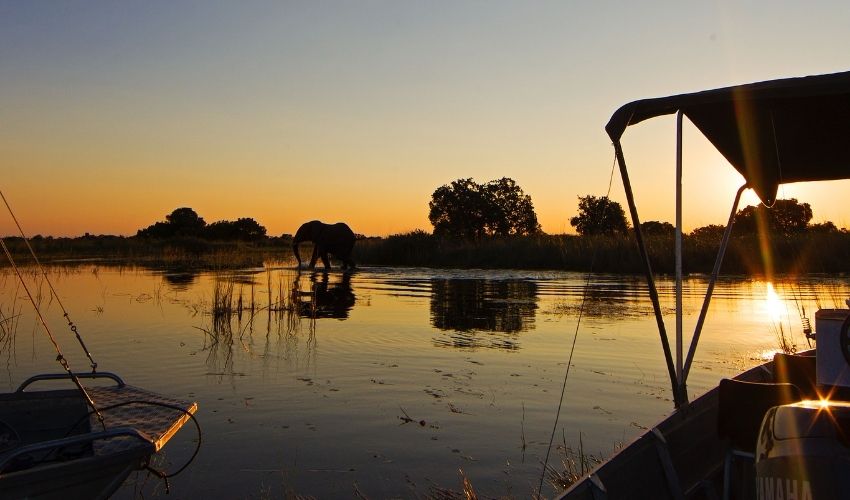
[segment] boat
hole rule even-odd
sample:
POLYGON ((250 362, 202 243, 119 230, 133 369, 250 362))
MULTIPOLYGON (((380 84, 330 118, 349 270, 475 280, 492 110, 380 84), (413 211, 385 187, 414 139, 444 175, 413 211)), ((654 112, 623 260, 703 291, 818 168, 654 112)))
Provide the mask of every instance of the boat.
POLYGON ((104 499, 110 497, 133 471, 146 470, 163 479, 168 491, 168 479, 185 469, 197 453, 201 443, 200 428, 194 416, 198 408, 197 403, 167 397, 127 384, 116 374, 97 370, 97 365, 34 253, 33 257, 91 365, 91 372, 72 371, 4 242, 1 238, 0 244, 32 303, 37 317, 57 352, 57 360, 65 372, 35 375, 22 382, 15 392, 0 394, 0 499, 23 498, 45 500, 75 498, 104 499), (152 459, 190 418, 197 425, 198 435, 195 451, 186 463, 171 473, 160 472, 153 466, 152 459))
POLYGON ((719 498, 800 500, 846 498, 850 491, 850 401, 850 309, 821 309, 815 316, 815 332, 806 333, 817 341, 815 349, 797 354, 777 354, 773 360, 737 375, 691 401, 687 389, 687 381, 743 190, 752 189, 766 206, 772 206, 781 183, 850 179, 850 72, 774 80, 631 102, 614 111, 605 129, 613 142, 658 329, 674 401, 674 412, 573 484, 559 499, 704 499, 719 498), (745 179, 737 192, 686 355, 682 330, 682 127, 685 116, 745 179), (676 298, 675 357, 670 345, 620 140, 628 127, 653 118, 676 113, 676 298))

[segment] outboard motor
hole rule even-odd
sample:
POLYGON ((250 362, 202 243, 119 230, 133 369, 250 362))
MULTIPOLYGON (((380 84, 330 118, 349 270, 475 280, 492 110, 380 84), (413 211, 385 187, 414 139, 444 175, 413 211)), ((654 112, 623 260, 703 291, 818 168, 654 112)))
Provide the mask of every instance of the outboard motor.
POLYGON ((846 498, 850 490, 850 440, 850 402, 806 401, 772 408, 766 414, 760 431, 756 454, 756 488, 758 500, 836 500, 846 498))
POLYGON ((756 488, 758 500, 811 500, 848 498, 850 494, 850 401, 846 401, 850 392, 850 309, 824 309, 816 313, 817 348, 816 353, 816 375, 818 392, 830 400, 808 400, 772 408, 765 415, 759 435, 756 453, 756 488))

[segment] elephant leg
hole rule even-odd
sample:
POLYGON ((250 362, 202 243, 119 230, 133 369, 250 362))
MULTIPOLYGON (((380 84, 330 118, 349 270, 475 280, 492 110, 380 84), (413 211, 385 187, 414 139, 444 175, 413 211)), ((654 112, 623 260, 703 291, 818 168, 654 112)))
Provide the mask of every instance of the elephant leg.
POLYGON ((311 269, 315 268, 316 263, 319 257, 319 251, 318 246, 314 244, 313 249, 313 251, 309 265, 310 270, 311 269))
POLYGON ((328 257, 328 253, 325 251, 321 253, 321 258, 323 263, 325 267, 325 269, 331 269, 330 262, 328 257))

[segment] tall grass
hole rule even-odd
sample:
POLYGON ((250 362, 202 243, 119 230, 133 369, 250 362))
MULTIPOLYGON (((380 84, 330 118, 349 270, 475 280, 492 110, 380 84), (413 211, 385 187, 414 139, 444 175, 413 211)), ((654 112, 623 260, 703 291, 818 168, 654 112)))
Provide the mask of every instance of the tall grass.
POLYGON ((432 267, 491 268, 563 269, 587 270, 596 255, 600 268, 628 272, 637 267, 639 263, 632 241, 624 238, 586 237, 570 235, 544 235, 498 238, 486 238, 478 240, 459 240, 437 237, 421 231, 378 239, 360 240, 355 247, 355 260, 364 264, 401 265, 432 267))
MULTIPOLYGON (((164 240, 111 236, 87 236, 76 238, 52 238, 34 237, 30 242, 39 259, 46 263, 70 260, 118 261, 126 264, 169 267, 173 268, 179 266, 197 269, 231 269, 263 266, 264 261, 290 255, 289 247, 278 238, 270 238, 259 242, 211 241, 193 237, 181 237, 164 240)), ((21 264, 32 263, 32 257, 21 238, 7 238, 6 242, 16 260, 21 264)))
MULTIPOLYGON (((539 235, 510 237, 491 237, 473 241, 443 238, 420 230, 381 238, 364 238, 356 243, 353 257, 359 264, 436 267, 553 269, 623 273, 642 273, 642 263, 632 236, 539 235)), ((291 251, 287 242, 279 238, 271 238, 258 242, 218 242, 186 237, 161 240, 102 236, 77 238, 34 238, 31 245, 46 263, 69 259, 95 259, 137 265, 219 270, 260 267, 269 262, 289 262, 291 251)), ((757 235, 733 234, 722 269, 724 273, 745 274, 850 272, 850 232, 829 233, 813 232, 771 237, 764 253, 757 235)), ((700 236, 686 236, 684 240, 684 264, 686 272, 711 272, 720 240, 720 233, 700 236)), ((665 235, 645 235, 649 257, 654 272, 672 273, 674 269, 673 238, 665 235)), ((6 243, 23 265, 30 258, 21 238, 9 238, 6 243)))
MULTIPOLYGON (((361 264, 435 267, 555 269, 620 273, 642 273, 644 267, 632 236, 602 236, 546 235, 483 238, 479 240, 459 240, 438 237, 421 231, 359 241, 355 247, 354 259, 361 264)), ((809 233, 772 238, 764 255, 758 237, 753 235, 732 236, 722 269, 724 273, 745 274, 850 272, 850 233, 809 233)), ((711 272, 720 242, 718 238, 685 236, 683 248, 683 262, 686 272, 711 272)), ((663 235, 647 235, 645 239, 650 262, 655 272, 671 274, 674 270, 674 242, 672 237, 663 235)))
POLYGON ((206 333, 210 347, 215 347, 220 343, 232 344, 246 335, 251 333, 257 320, 266 319, 266 333, 276 332, 282 334, 291 335, 302 331, 302 320, 307 320, 309 333, 314 335, 317 309, 315 287, 308 292, 299 291, 299 275, 293 284, 285 278, 283 273, 275 273, 266 268, 264 288, 266 302, 261 299, 262 293, 258 293, 258 284, 253 275, 248 277, 237 273, 222 272, 215 274, 207 313, 211 319, 211 327, 207 329, 200 329, 206 333))

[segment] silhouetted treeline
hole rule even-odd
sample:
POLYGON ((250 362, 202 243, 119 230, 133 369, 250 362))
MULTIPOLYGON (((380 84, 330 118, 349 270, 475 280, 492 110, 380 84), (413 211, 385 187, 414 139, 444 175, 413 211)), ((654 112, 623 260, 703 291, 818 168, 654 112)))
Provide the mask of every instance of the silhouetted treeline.
POLYGON ((183 207, 174 210, 171 214, 167 215, 165 221, 161 221, 138 231, 136 236, 143 238, 167 239, 179 237, 192 237, 209 240, 222 241, 258 241, 266 238, 266 229, 252 218, 240 218, 235 221, 219 221, 209 224, 192 209, 187 207, 183 207))
MULTIPOLYGON (((422 230, 383 238, 359 238, 353 256, 359 265, 387 265, 432 267, 553 269, 625 273, 642 273, 640 258, 632 235, 605 236, 545 235, 480 238, 474 241, 439 237, 422 230)), ((112 259, 130 263, 162 264, 205 267, 228 267, 259 266, 268 260, 282 261, 292 258, 290 236, 264 238, 257 241, 214 241, 188 236, 160 239, 99 235, 88 235, 77 238, 59 238, 36 236, 30 241, 38 257, 46 262, 62 259, 112 259)), ((771 265, 773 272, 793 273, 850 272, 850 232, 843 230, 824 230, 820 225, 805 232, 766 238, 769 257, 763 257, 758 234, 733 232, 721 272, 740 274, 764 274, 771 265)), ((698 228, 684 237, 684 264, 686 272, 708 272, 712 269, 722 233, 722 226, 698 228)), ((673 232, 648 233, 645 238, 654 272, 673 273, 673 232)), ((5 238, 6 242, 16 259, 29 262, 28 252, 21 238, 5 238)))
MULTIPOLYGON (((420 231, 380 239, 376 238, 360 241, 355 248, 355 261, 363 264, 435 267, 553 269, 622 273, 642 273, 643 266, 632 235, 541 235, 501 238, 497 237, 466 240, 439 237, 420 231)), ((850 232, 839 230, 826 232, 815 230, 766 239, 768 254, 763 257, 759 235, 750 233, 732 235, 722 269, 723 273, 760 275, 770 272, 793 273, 850 272, 850 232)), ((713 268, 722 233, 722 227, 719 231, 700 230, 683 237, 683 264, 686 272, 709 273, 713 268)), ((649 233, 645 237, 653 271, 660 273, 672 273, 674 269, 674 242, 672 233, 649 233)))
MULTIPOLYGON (((421 230, 382 238, 358 236, 353 256, 358 264, 466 268, 516 268, 631 273, 641 273, 643 269, 631 229, 579 235, 548 235, 538 231, 534 234, 498 236, 477 234, 464 238, 432 234, 421 230)), ((30 244, 42 260, 79 259, 119 260, 123 262, 206 268, 259 266, 268 261, 285 261, 292 258, 290 234, 270 238, 262 226, 248 218, 208 224, 190 208, 180 208, 132 237, 87 235, 77 238, 33 237, 30 244)), ((829 222, 811 224, 812 212, 808 204, 792 200, 777 200, 773 208, 747 207, 737 212, 722 272, 739 274, 850 272, 850 232, 829 222)), ((724 229, 721 225, 707 225, 683 236, 685 272, 711 272, 724 229)), ((669 222, 648 221, 641 223, 654 272, 673 273, 675 228, 669 222)), ((22 262, 30 261, 26 247, 20 238, 5 238, 10 250, 22 262)))
MULTIPOLYGON (((189 236, 182 236, 163 239, 88 234, 75 238, 42 236, 38 235, 30 239, 30 244, 40 261, 47 263, 72 260, 94 260, 102 262, 119 262, 125 264, 159 265, 186 268, 239 268, 261 266, 268 260, 285 260, 291 256, 291 239, 286 235, 282 237, 267 237, 257 241, 215 241, 189 236)), ((21 237, 6 237, 4 239, 17 263, 26 264, 33 260, 21 237)), ((0 266, 8 265, 5 259, 0 259, 0 266)))

